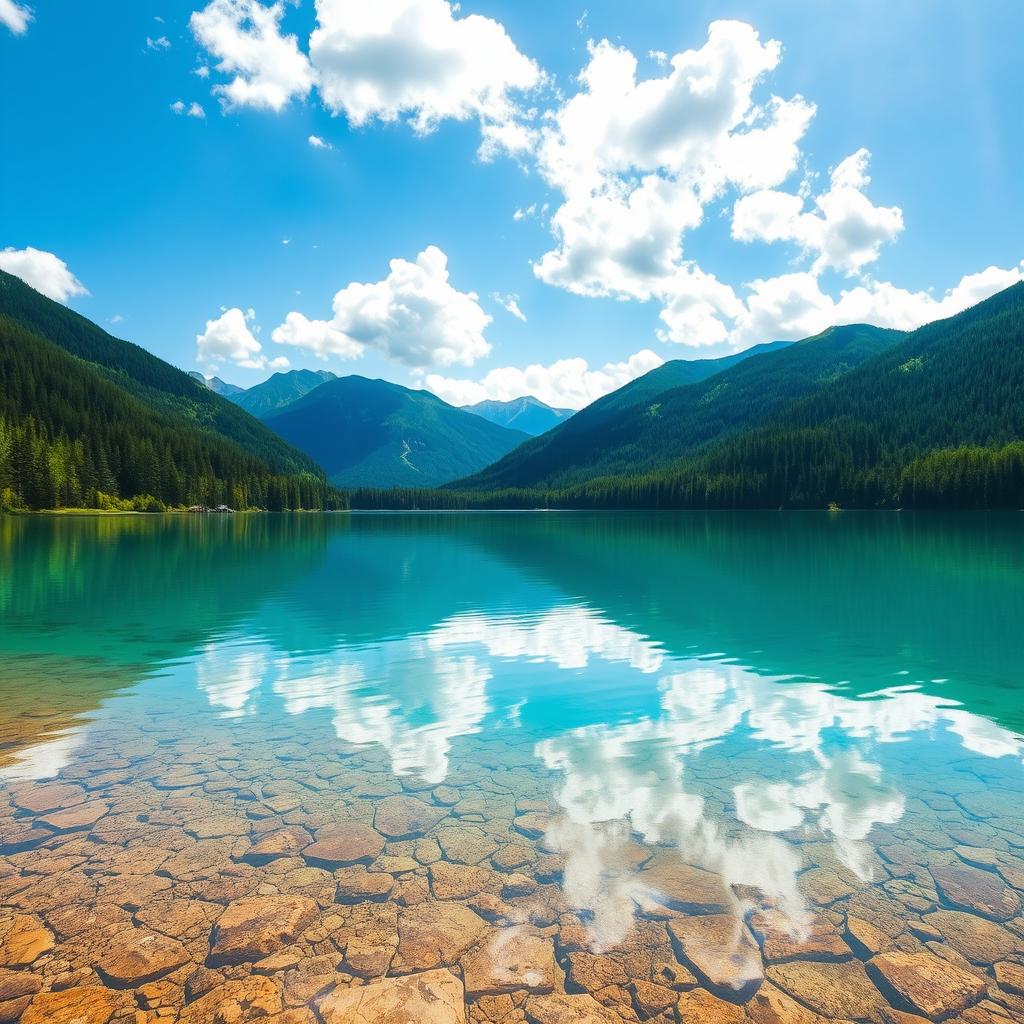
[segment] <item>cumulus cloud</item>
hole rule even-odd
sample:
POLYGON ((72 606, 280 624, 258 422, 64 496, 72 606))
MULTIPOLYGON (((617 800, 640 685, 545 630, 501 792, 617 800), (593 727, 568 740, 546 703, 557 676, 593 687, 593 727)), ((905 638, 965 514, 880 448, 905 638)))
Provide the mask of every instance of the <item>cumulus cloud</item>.
POLYGON ((310 38, 309 52, 320 78, 319 88, 325 107, 357 126, 376 120, 392 122, 406 116, 419 134, 431 131, 441 120, 478 118, 491 134, 491 146, 506 148, 519 146, 513 127, 518 110, 510 94, 534 88, 543 77, 536 63, 521 53, 500 23, 480 15, 456 16, 457 8, 445 0, 377 0, 372 5, 356 0, 316 0, 318 23, 310 38))
POLYGON ((146 39, 146 47, 150 50, 163 50, 168 49, 172 46, 169 40, 166 36, 160 36, 156 38, 148 37, 146 39))
POLYGON ((215 86, 214 91, 220 94, 228 107, 248 106, 278 112, 293 99, 306 97, 313 85, 314 73, 306 55, 300 50, 295 36, 282 34, 280 25, 285 9, 283 1, 266 6, 256 0, 213 0, 204 9, 194 12, 190 20, 190 26, 197 40, 217 61, 216 70, 232 77, 229 82, 215 86))
POLYGON ((269 359, 262 353, 262 346, 249 326, 255 319, 255 312, 252 308, 246 311, 234 307, 222 311, 221 315, 215 319, 207 321, 205 331, 196 337, 198 362, 217 365, 222 362, 230 362, 240 367, 257 369, 270 368, 287 368, 290 364, 285 356, 269 359))
POLYGON ((333 328, 355 344, 370 346, 411 368, 446 367, 458 364, 468 366, 490 353, 491 347, 484 337, 484 331, 492 318, 478 305, 478 296, 472 292, 460 292, 450 284, 446 254, 435 246, 427 246, 412 263, 404 259, 391 260, 389 276, 375 283, 352 283, 337 293, 333 301, 333 328))
POLYGON ((355 359, 363 354, 364 346, 338 330, 329 322, 321 320, 311 320, 298 312, 290 312, 283 323, 273 330, 271 337, 275 343, 304 349, 325 360, 333 356, 345 359, 355 359))
POLYGON ((831 268, 852 276, 877 259, 882 245, 894 241, 903 229, 902 211, 897 207, 876 207, 863 192, 870 181, 866 171, 871 154, 863 147, 832 170, 830 188, 814 200, 818 212, 805 212, 803 198, 785 192, 764 190, 740 198, 734 207, 732 234, 735 239, 745 242, 757 240, 775 242, 783 240, 796 242, 804 251, 816 254, 814 269, 818 271, 831 268))
POLYGON ((329 142, 316 135, 310 135, 308 138, 309 145, 314 148, 319 149, 324 149, 329 150, 334 148, 329 142))
POLYGON ((85 287, 70 270, 64 261, 52 253, 30 247, 20 250, 9 247, 0 252, 0 269, 18 277, 42 294, 58 302, 66 303, 70 297, 90 294, 85 287))
POLYGON ((391 122, 406 119, 420 135, 430 132, 444 119, 478 119, 482 130, 481 155, 488 159, 501 152, 526 152, 534 139, 517 97, 543 83, 545 75, 534 61, 519 51, 501 23, 481 15, 458 16, 458 5, 444 0, 316 0, 317 23, 308 41, 308 54, 301 49, 295 36, 282 34, 283 1, 267 5, 256 0, 213 0, 192 16, 191 27, 199 43, 218 61, 217 70, 234 78, 216 88, 229 106, 249 106, 279 111, 293 98, 307 96, 315 84, 326 109, 357 127, 374 121, 391 122))
POLYGON ((0 0, 0 24, 4 25, 15 35, 21 35, 25 33, 33 16, 31 9, 12 0, 0 0))
POLYGON ((733 291, 684 258, 684 234, 702 224, 706 206, 730 187, 743 191, 776 187, 798 167, 799 143, 816 108, 798 95, 786 100, 771 95, 759 104, 753 97, 758 84, 780 61, 781 47, 777 41, 764 42, 750 25, 722 20, 711 25, 704 46, 671 56, 654 77, 639 79, 637 57, 606 40, 590 46, 590 60, 579 76, 580 90, 550 115, 537 147, 538 168, 546 181, 564 197, 550 221, 556 245, 533 266, 538 278, 576 294, 662 301, 663 340, 710 345, 722 341, 729 331, 721 317, 735 316, 737 305, 733 291))
POLYGON ((491 370, 479 381, 463 380, 428 373, 424 381, 426 388, 451 404, 458 406, 473 404, 488 399, 504 401, 530 395, 554 407, 577 409, 581 408, 662 364, 662 358, 647 348, 632 355, 624 362, 610 363, 591 370, 586 359, 579 357, 559 360, 549 365, 533 364, 525 368, 505 367, 491 370))
POLYGON ((869 281, 841 292, 837 300, 822 290, 817 274, 800 272, 750 282, 751 292, 737 321, 730 341, 740 347, 768 340, 806 338, 836 324, 863 323, 909 331, 929 322, 951 316, 1024 279, 1023 261, 1019 266, 1004 269, 994 266, 964 277, 939 297, 927 291, 910 291, 886 282, 869 281))
POLYGON ((204 119, 206 115, 204 109, 199 103, 194 101, 187 105, 182 100, 178 100, 170 105, 170 110, 176 114, 199 119, 204 119))

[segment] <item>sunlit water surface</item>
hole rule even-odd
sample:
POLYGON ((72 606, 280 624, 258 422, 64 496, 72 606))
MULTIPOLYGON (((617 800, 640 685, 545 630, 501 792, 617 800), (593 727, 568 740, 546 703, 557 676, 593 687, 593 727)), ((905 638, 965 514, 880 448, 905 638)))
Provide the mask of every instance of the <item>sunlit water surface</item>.
POLYGON ((538 514, 0 519, 0 964, 24 980, 11 989, 0 975, 0 1013, 46 1016, 80 1003, 99 1019, 243 1020, 294 1007, 297 1020, 349 1021, 341 995, 363 983, 445 967, 459 977, 471 1020, 896 1021, 893 1010, 972 1022, 1024 1020, 1024 715, 1021 650, 1024 637, 1024 517, 864 515, 594 515, 538 514))

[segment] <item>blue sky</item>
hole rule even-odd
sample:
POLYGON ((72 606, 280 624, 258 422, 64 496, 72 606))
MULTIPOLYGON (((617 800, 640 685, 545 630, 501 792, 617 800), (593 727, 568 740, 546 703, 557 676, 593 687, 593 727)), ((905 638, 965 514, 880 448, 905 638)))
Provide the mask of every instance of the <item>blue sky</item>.
POLYGON ((428 387, 456 403, 531 391, 551 403, 578 406, 665 359, 711 357, 775 337, 804 337, 832 322, 858 320, 908 327, 955 311, 1019 279, 1024 258, 1023 8, 1017 1, 823 4, 818 1, 558 3, 422 0, 304 0, 275 6, 255 0, 62 4, 0 0, 1 120, 8 157, 1 164, 0 263, 108 328, 180 366, 250 385, 282 365, 326 367, 428 387))

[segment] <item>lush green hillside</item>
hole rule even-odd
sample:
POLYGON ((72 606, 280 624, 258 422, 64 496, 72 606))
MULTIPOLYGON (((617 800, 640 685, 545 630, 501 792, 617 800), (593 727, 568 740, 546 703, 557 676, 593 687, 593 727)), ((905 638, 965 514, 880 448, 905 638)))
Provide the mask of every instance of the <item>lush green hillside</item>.
POLYGON ((740 361, 731 356, 727 367, 695 383, 658 390, 659 385, 696 371, 667 364, 631 385, 582 411, 552 432, 522 446, 501 461, 457 485, 468 490, 499 490, 509 488, 565 488, 607 475, 660 471, 706 445, 759 423, 796 398, 810 393, 904 338, 901 333, 859 324, 827 330, 823 334, 788 346, 770 345, 740 361))
POLYGON ((594 502, 634 503, 716 507, 823 507, 832 502, 845 507, 1024 507, 1024 283, 1020 283, 957 316, 922 327, 898 345, 780 412, 765 424, 721 443, 672 472, 647 479, 596 481, 587 488, 594 502))
POLYGON ((327 382, 265 421, 269 427, 323 465, 332 483, 344 487, 370 487, 433 486, 480 469, 520 444, 528 436, 451 406, 427 391, 414 391, 389 382, 352 375, 327 382))
POLYGON ((573 415, 573 410, 554 408, 531 396, 526 396, 508 401, 489 400, 463 407, 465 411, 475 414, 501 426, 521 431, 531 436, 538 436, 550 430, 573 415))
POLYGON ((49 508, 67 506, 101 507, 145 494, 170 505, 226 503, 238 507, 320 507, 339 498, 326 487, 322 472, 309 458, 286 444, 246 413, 137 346, 112 338, 91 322, 43 297, 9 274, 0 274, 0 492, 6 507, 49 508))
POLYGON ((259 419, 264 419, 294 402, 325 382, 336 378, 335 374, 326 370, 315 371, 301 369, 275 373, 265 381, 249 389, 230 396, 230 400, 259 419))

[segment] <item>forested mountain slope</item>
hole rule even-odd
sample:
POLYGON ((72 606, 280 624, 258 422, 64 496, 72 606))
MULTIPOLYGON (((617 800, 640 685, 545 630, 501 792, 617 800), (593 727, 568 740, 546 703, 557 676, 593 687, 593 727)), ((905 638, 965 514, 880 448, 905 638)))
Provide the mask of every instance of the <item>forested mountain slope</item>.
POLYGON ((169 505, 226 503, 235 507, 320 507, 340 499, 326 485, 321 470, 306 456, 287 445, 250 416, 139 347, 112 338, 94 324, 33 291, 18 279, 0 272, 0 504, 8 508, 111 507, 119 500, 147 496, 169 505))
POLYGON ((271 428, 315 459, 326 471, 331 482, 340 487, 431 487, 486 466, 528 438, 523 432, 503 428, 469 412, 451 406, 427 391, 411 390, 389 382, 352 375, 327 382, 264 421, 271 428))
MULTIPOLYGON (((507 488, 562 488, 607 475, 658 471, 700 450, 703 446, 757 424, 789 403, 843 374, 904 338, 903 333, 862 325, 831 328, 817 336, 783 347, 771 345, 700 381, 650 393, 651 383, 630 386, 635 402, 618 392, 582 411, 555 430, 519 448, 494 465, 455 485, 468 490, 495 490, 507 488)), ((657 375, 665 381, 667 364, 640 380, 657 375)))
POLYGON ((336 375, 328 370, 311 371, 306 368, 284 372, 277 372, 263 382, 248 389, 229 396, 230 400, 257 418, 263 419, 286 407, 327 381, 336 379, 336 375))

